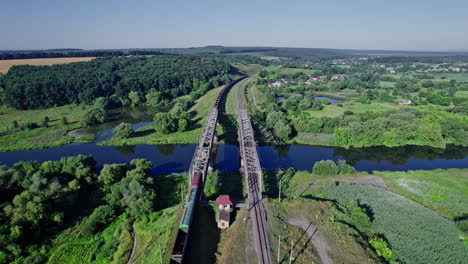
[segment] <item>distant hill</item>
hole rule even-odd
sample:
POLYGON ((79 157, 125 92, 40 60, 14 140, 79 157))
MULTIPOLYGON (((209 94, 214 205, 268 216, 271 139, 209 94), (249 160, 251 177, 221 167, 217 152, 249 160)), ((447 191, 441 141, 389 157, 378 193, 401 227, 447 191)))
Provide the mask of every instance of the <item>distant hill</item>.
MULTIPOLYGON (((124 49, 110 49, 94 50, 72 49, 29 50, 6 50, 0 51, 0 60, 17 59, 42 58, 75 57, 93 57, 116 56, 139 55, 162 55, 169 54, 174 55, 178 54, 185 55, 189 54, 194 55, 200 54, 201 55, 245 55, 261 57, 276 57, 289 60, 293 60, 297 63, 305 63, 325 61, 341 58, 346 58, 360 56, 369 56, 373 58, 390 57, 398 58, 405 57, 460 57, 464 62, 468 56, 468 52, 441 52, 419 51, 368 50, 336 49, 314 48, 267 47, 241 47, 217 46, 213 45, 211 46, 184 48, 124 49)), ((425 61, 420 59, 406 59, 402 61, 425 61)), ((452 58, 438 61, 452 61, 452 58)))

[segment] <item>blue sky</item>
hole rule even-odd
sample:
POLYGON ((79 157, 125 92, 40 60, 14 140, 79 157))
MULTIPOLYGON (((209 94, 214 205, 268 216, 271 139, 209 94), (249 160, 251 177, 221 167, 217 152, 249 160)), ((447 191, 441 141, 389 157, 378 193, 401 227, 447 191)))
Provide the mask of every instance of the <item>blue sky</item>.
POLYGON ((255 0, 246 1, 202 0, 195 1, 169 0, 161 1, 155 0, 0 0, 0 49, 29 49, 74 48, 94 49, 109 48, 146 48, 187 47, 211 45, 240 46, 276 46, 322 48, 416 50, 433 50, 437 51, 456 50, 468 51, 468 0, 425 1, 417 0, 372 0, 331 0, 325 1, 305 0, 271 1, 255 0))

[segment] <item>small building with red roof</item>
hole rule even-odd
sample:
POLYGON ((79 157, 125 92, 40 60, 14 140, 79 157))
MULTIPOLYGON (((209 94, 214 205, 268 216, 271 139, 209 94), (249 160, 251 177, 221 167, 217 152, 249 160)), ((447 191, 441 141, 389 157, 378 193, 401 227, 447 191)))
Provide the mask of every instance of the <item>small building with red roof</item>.
POLYGON ((229 196, 230 195, 221 195, 216 199, 217 213, 217 220, 218 228, 223 229, 229 227, 230 223, 230 214, 233 210, 233 204, 229 196))
POLYGON ((233 211, 233 204, 231 200, 229 195, 220 195, 216 200, 216 205, 218 209, 219 210, 223 210, 231 212, 233 211))

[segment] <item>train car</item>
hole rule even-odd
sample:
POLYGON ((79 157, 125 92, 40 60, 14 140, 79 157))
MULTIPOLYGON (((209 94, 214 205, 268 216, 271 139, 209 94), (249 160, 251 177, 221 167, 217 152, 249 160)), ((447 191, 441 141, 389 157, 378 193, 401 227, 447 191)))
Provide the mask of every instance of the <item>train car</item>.
POLYGON ((195 172, 192 178, 189 192, 186 198, 186 202, 184 206, 180 224, 173 250, 172 252, 171 263, 182 263, 183 257, 184 256, 186 247, 185 246, 188 240, 189 234, 190 229, 196 205, 199 196, 200 184, 203 174, 199 172, 195 172))

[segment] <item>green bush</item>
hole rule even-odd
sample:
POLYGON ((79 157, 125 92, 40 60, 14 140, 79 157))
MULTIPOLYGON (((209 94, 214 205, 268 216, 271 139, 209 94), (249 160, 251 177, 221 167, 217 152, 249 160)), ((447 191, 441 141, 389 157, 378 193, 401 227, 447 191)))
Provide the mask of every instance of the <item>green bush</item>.
POLYGON ((320 161, 315 163, 312 170, 314 174, 321 175, 328 175, 349 174, 356 174, 357 172, 355 168, 350 165, 347 164, 346 161, 342 160, 339 161, 337 165, 333 160, 322 160, 320 161))
POLYGON ((396 255, 392 252, 387 243, 383 238, 379 237, 374 237, 369 240, 370 245, 376 250, 378 256, 380 256, 384 258, 388 262, 397 260, 397 259, 396 255))
POLYGON ((127 123, 120 123, 114 130, 114 137, 119 138, 128 138, 132 136, 134 132, 134 131, 131 124, 127 123))

